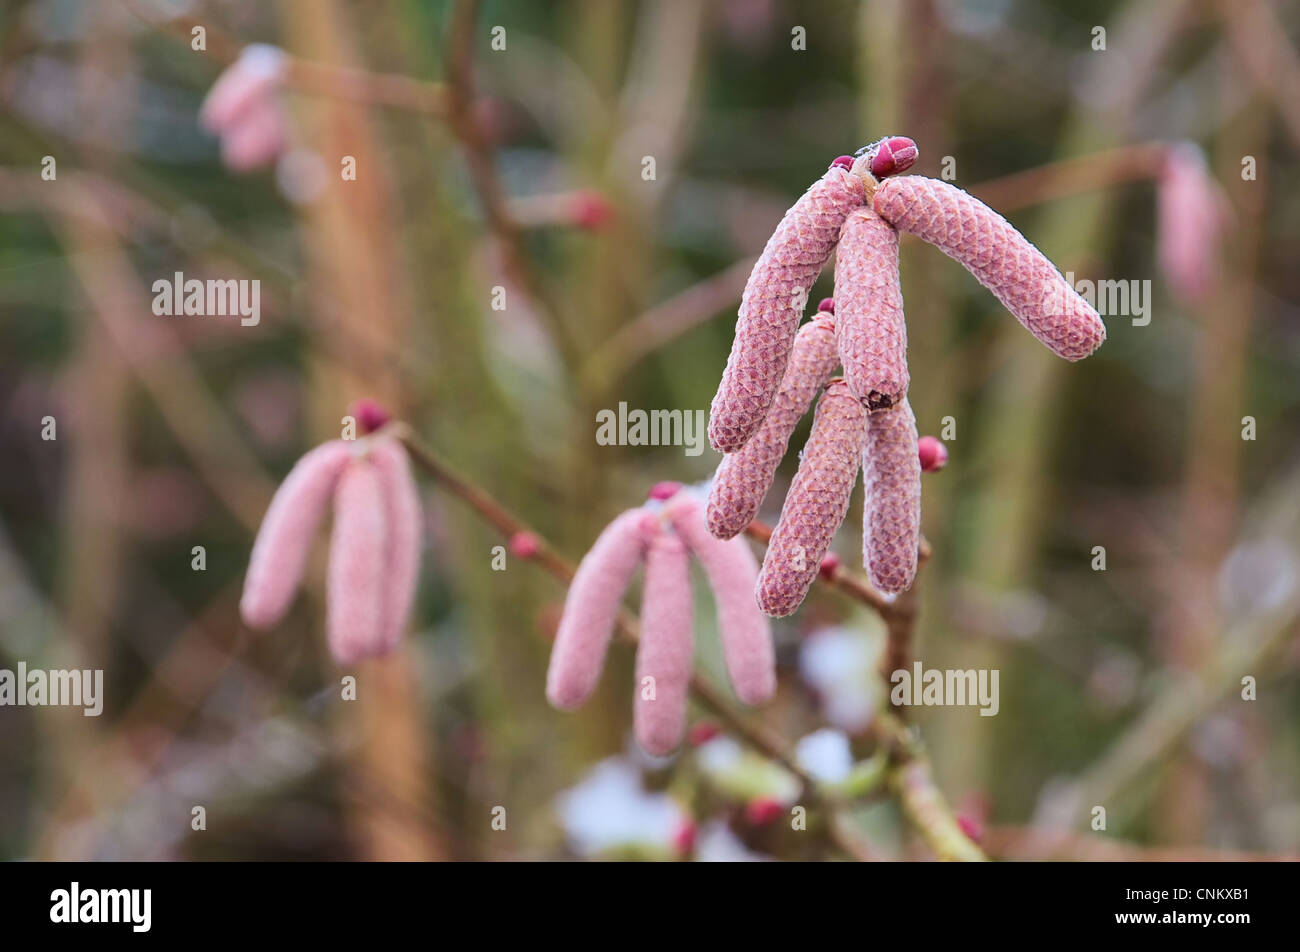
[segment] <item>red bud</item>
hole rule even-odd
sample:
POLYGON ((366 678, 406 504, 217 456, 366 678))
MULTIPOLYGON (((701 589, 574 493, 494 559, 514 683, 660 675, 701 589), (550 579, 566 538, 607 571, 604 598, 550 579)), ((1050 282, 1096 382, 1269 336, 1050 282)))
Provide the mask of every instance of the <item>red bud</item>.
POLYGON ((661 501, 669 499, 681 489, 681 483, 670 481, 663 481, 652 486, 647 495, 647 499, 661 501))
POLYGON ((833 298, 828 297, 821 300, 817 308, 818 312, 828 312, 833 314, 835 310, 835 303, 833 298))
POLYGON ((949 454, 945 444, 936 437, 927 435, 922 437, 918 440, 918 451, 922 472, 933 472, 942 469, 947 463, 949 454))
POLYGON ((391 414, 374 400, 364 398, 356 401, 352 406, 350 413, 356 420, 363 435, 373 433, 391 421, 391 414))
POLYGON ((902 172, 911 167, 919 155, 919 150, 915 142, 908 137, 896 137, 885 138, 877 146, 869 165, 872 175, 879 179, 902 172))

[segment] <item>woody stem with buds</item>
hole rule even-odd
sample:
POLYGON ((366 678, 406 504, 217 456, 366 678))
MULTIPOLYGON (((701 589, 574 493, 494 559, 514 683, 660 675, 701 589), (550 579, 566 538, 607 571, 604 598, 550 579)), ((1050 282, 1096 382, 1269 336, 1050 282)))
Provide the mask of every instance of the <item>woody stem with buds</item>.
MULTIPOLYGON (((907 818, 942 859, 984 859, 978 848, 961 831, 941 794, 934 786, 926 757, 908 728, 896 717, 883 711, 872 729, 878 744, 890 754, 893 771, 892 788, 898 793, 907 818)), ((693 674, 689 689, 694 700, 750 747, 789 771, 801 783, 803 799, 826 812, 826 835, 836 847, 859 861, 871 858, 861 839, 846 830, 842 815, 850 803, 822 792, 814 779, 797 762, 785 740, 774 731, 741 715, 713 684, 693 674)), ((535 539, 535 550, 528 557, 566 586, 574 578, 575 566, 532 528, 444 460, 403 422, 394 422, 383 428, 404 444, 414 464, 446 490, 464 502, 488 524, 507 538, 526 532, 535 539)), ((823 583, 838 589, 881 613, 887 622, 896 615, 903 619, 902 609, 886 601, 863 580, 836 568, 822 575, 823 583)), ((635 643, 638 638, 638 622, 624 609, 616 624, 622 639, 635 643)), ((746 533, 764 543, 771 530, 755 522, 746 533)), ((928 546, 923 543, 922 560, 928 553, 928 546)))

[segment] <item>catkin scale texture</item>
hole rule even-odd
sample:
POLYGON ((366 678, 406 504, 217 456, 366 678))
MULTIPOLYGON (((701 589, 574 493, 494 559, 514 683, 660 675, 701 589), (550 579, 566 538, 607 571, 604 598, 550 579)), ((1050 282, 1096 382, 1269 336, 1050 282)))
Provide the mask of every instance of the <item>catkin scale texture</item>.
POLYGON ((1061 357, 1074 361, 1090 355, 1105 339, 1105 327, 1095 309, 1076 293, 1053 264, 998 213, 965 192, 945 182, 919 176, 905 176, 884 180, 873 194, 874 211, 899 230, 915 234, 963 264, 1037 338, 1061 357))
POLYGON ((549 665, 547 680, 547 697, 556 708, 573 709, 586 701, 598 680, 623 595, 644 555, 645 545, 641 522, 645 514, 640 508, 624 512, 606 527, 579 565, 569 589, 549 665))
POLYGON ((817 317, 799 330, 778 392, 760 428, 742 448, 724 457, 717 470, 709 491, 707 517, 709 531, 719 539, 729 539, 739 534, 755 518, 788 446, 789 438, 815 396, 833 374, 839 362, 834 331, 836 318, 820 312, 817 317))
POLYGON ((883 593, 896 594, 908 589, 914 580, 917 567, 920 532, 921 470, 917 444, 918 438, 914 415, 905 399, 894 407, 871 413, 868 421, 867 442, 862 462, 865 492, 863 549, 865 566, 872 584, 883 593))
POLYGON ((836 336, 845 381, 855 396, 873 410, 895 405, 905 398, 910 380, 906 358, 907 336, 899 274, 898 231, 869 208, 850 213, 842 230, 835 266, 836 336))
POLYGON ((634 711, 634 732, 641 747, 652 755, 661 756, 671 752, 680 742, 685 729, 688 691, 693 659, 693 609, 687 548, 676 535, 660 530, 650 541, 647 547, 639 642, 637 651, 634 711))
POLYGON ((296 464, 276 492, 264 517, 251 553, 240 608, 245 623, 254 628, 268 628, 283 618, 303 577, 314 536, 322 520, 340 475, 353 456, 350 446, 340 440, 324 444, 308 452, 296 464))
POLYGON ((385 438, 378 441, 370 455, 381 485, 389 542, 382 596, 383 619, 381 640, 385 650, 393 650, 401 639, 409 619, 418 581, 421 544, 422 515, 418 488, 413 477, 405 448, 395 439, 385 438))
POLYGON ((358 459, 351 462, 341 475, 334 496, 334 520, 327 574, 326 600, 327 614, 327 639, 334 658, 341 664, 348 664, 383 651, 383 598, 389 537, 381 482, 377 469, 368 460, 358 459))
POLYGON ((775 660, 769 621, 755 607, 754 596, 759 566, 745 538, 718 539, 707 530, 700 501, 683 493, 684 499, 672 501, 668 513, 675 530, 702 565, 712 590, 716 606, 718 627, 729 677, 738 698, 744 703, 752 705, 764 703, 772 697, 776 687, 775 660))
POLYGON ((847 214, 867 202, 866 185, 857 173, 834 167, 828 170, 785 214, 752 271, 742 298, 732 349, 710 413, 709 438, 714 449, 726 453, 735 452, 749 440, 762 423, 780 385, 809 290, 834 249, 847 214))
POLYGON ((802 601, 820 569, 820 563, 846 514, 866 439, 868 411, 840 378, 829 383, 818 404, 812 431, 768 548, 757 584, 758 605, 766 614, 778 617, 791 614, 802 601))

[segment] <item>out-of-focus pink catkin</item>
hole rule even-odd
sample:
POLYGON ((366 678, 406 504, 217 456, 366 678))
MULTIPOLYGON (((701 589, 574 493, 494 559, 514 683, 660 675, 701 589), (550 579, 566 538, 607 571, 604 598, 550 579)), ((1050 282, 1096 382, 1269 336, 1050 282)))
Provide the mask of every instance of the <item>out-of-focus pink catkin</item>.
POLYGON ((635 508, 620 515, 602 533, 579 565, 567 596, 563 614, 551 656, 547 680, 547 697, 556 708, 571 709, 581 705, 591 693, 599 677, 622 598, 644 554, 645 544, 641 523, 646 512, 635 508))
POLYGON ((717 451, 731 453, 742 447, 758 429, 776 394, 786 368, 796 330, 811 287, 835 247, 846 215, 867 202, 866 185, 855 163, 855 172, 834 165, 787 211, 753 269, 744 292, 731 353, 711 409, 708 438, 717 451))
POLYGON ((674 534, 660 530, 648 542, 641 614, 641 631, 637 654, 634 717, 635 734, 642 749, 655 756, 665 755, 678 746, 684 734, 687 709, 687 696, 693 660, 693 609, 687 549, 681 539, 674 534))
POLYGON ((898 234, 892 226, 869 208, 850 213, 842 230, 835 266, 836 338, 845 379, 851 391, 872 410, 892 406, 905 398, 910 380, 906 358, 907 334, 899 276, 898 234))
POLYGON ((335 659, 339 664, 350 664, 364 657, 383 653, 386 649, 384 634, 384 602, 388 573, 387 556, 390 540, 383 486, 378 469, 369 459, 356 459, 342 472, 334 496, 334 518, 327 575, 326 599, 328 644, 335 659))
POLYGON ((755 518, 788 446, 789 438, 819 390, 830 378, 839 363, 835 338, 836 317, 826 312, 819 312, 815 319, 799 329, 780 388, 760 428, 740 450, 723 457, 709 491, 707 515, 709 531, 719 539, 729 539, 739 534, 755 518))
POLYGON ((1198 147, 1189 142, 1170 147, 1158 179, 1157 202, 1158 221, 1157 242, 1158 259, 1173 292, 1183 303, 1194 303, 1204 299, 1214 286, 1219 266, 1219 248, 1223 230, 1225 204, 1217 185, 1211 177, 1203 154, 1198 147))
POLYGON ((870 413, 866 449, 862 457, 865 493, 864 522, 864 563, 873 586, 885 594, 897 594, 909 588, 915 578, 920 537, 921 468, 915 420, 908 401, 904 400, 896 406, 870 413))
POLYGON ((304 455, 293 468, 275 494, 264 518, 253 547, 240 606, 241 614, 246 624, 253 628, 263 629, 273 626, 283 618, 302 579, 313 540, 341 474, 352 458, 352 446, 340 440, 323 444, 304 455))
POLYGON ((384 650, 394 650, 404 633, 410 616, 418 581, 421 549, 422 513, 418 488, 412 474, 406 450, 398 440, 391 438, 379 438, 374 445, 369 455, 378 476, 388 530, 388 547, 382 595, 383 619, 381 642, 384 650))
POLYGON ((804 451, 802 461, 785 501, 780 520, 774 529, 757 584, 757 597, 760 609, 772 616, 788 616, 800 605, 819 570, 821 561, 846 514, 867 437, 867 410, 840 378, 829 383, 818 404, 811 435, 804 451))
MULTIPOLYGON (((918 175, 887 179, 876 189, 872 205, 878 214, 897 229, 918 235, 961 263, 1010 310, 1025 327, 1054 352, 1070 361, 1090 355, 1105 339, 1105 328, 1096 310, 1067 283, 1057 268, 998 213, 962 190, 944 182, 918 175)), ((837 306, 842 310, 842 292, 837 288, 837 306)))
POLYGON ((673 502, 667 511, 673 527, 704 568, 715 599, 718 626, 728 673, 737 697, 744 703, 752 705, 764 703, 772 697, 776 687, 775 663, 770 624, 755 604, 754 594, 759 565, 745 538, 718 539, 710 533, 705 523, 703 506, 697 497, 686 495, 673 502))
POLYGON ((244 48, 238 59, 223 72, 204 101, 200 111, 200 122, 208 130, 222 139, 223 160, 233 171, 247 171, 268 163, 277 157, 287 143, 287 117, 277 96, 284 77, 287 60, 283 51, 274 46, 254 44, 244 48))

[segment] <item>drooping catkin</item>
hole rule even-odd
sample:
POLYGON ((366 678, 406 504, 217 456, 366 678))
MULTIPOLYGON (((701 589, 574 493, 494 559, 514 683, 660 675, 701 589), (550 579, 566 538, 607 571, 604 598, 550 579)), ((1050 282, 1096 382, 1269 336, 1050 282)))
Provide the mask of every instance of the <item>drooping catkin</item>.
POLYGON ((774 398, 785 371, 797 327, 811 287, 836 245, 846 214, 867 202, 867 188, 860 173, 833 166, 786 212, 751 273, 742 298, 732 349, 711 409, 709 432, 710 444, 719 452, 732 453, 745 444, 760 426, 774 398))
POLYGON ((899 276, 898 231, 869 208, 850 213, 842 229, 835 267, 836 339, 846 382, 853 393, 872 410, 891 406, 904 399, 910 382, 906 357, 907 335, 899 276))
POLYGON ((669 753, 680 743, 685 727, 688 691, 693 659, 693 612, 688 553, 682 539, 661 529, 650 540, 647 547, 639 642, 637 653, 634 713, 634 729, 639 744, 648 753, 659 756, 669 753))
POLYGON ((264 517, 252 550, 240 606, 241 615, 248 626, 259 629, 272 627, 283 618, 302 579, 313 541, 341 473, 352 457, 351 445, 340 440, 326 443, 311 450, 300 459, 277 490, 264 517))
POLYGON ((876 189, 872 205, 877 213, 896 228, 919 236, 961 263, 1010 310, 1028 330, 1055 353, 1071 361, 1088 356, 1105 340, 1106 330, 1096 310, 1083 299, 1044 255, 999 214, 958 187, 919 175, 887 179, 876 189))
POLYGON ((894 407, 873 412, 869 416, 866 448, 863 455, 863 475, 865 492, 863 545, 864 563, 873 586, 883 593, 896 594, 909 589, 915 577, 920 539, 921 468, 915 419, 908 402, 904 400, 894 407))
POLYGON ((350 664, 362 658, 383 652, 384 594, 387 573, 386 560, 390 538, 380 477, 376 468, 367 458, 352 460, 340 477, 334 495, 334 519, 328 564, 326 594, 328 644, 336 661, 341 664, 350 664))
POLYGON ((755 518, 788 446, 790 436, 820 389, 829 380, 839 362, 834 333, 836 318, 829 313, 822 312, 799 330, 778 392, 760 428, 742 448, 724 457, 715 474, 708 497, 707 515, 709 531, 719 539, 729 539, 739 534, 755 518))
POLYGON ((418 488, 412 474, 407 451, 397 439, 381 438, 373 446, 370 456, 379 478, 389 533, 389 542, 382 598, 383 620, 381 641, 386 651, 396 647, 405 631, 410 615, 418 581, 421 550, 421 529, 423 520, 418 488))
POLYGON ((766 702, 774 695, 776 684, 775 663, 770 624, 755 604, 754 594, 759 565, 745 538, 719 539, 710 533, 705 523, 703 508, 699 499, 684 493, 669 505, 668 514, 674 528, 703 567, 715 600, 718 626, 728 674, 736 695, 743 703, 754 705, 766 702))
POLYGON ((638 508, 623 513, 606 527, 579 565, 569 589, 550 660, 547 678, 547 697, 556 708, 571 709, 582 704, 590 694, 599 678, 622 598, 645 552, 645 542, 640 523, 646 512, 638 508))
POLYGON ((768 548, 757 583, 757 599, 760 608, 770 616, 790 615, 801 603, 816 576, 832 538, 846 515, 866 439, 868 411, 840 378, 829 383, 818 404, 812 431, 768 548))

